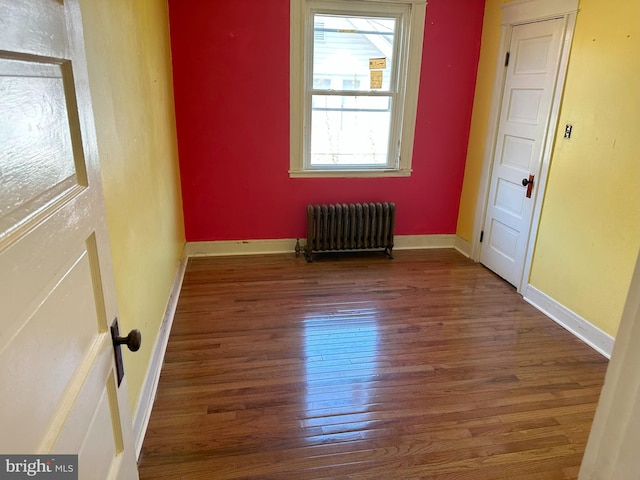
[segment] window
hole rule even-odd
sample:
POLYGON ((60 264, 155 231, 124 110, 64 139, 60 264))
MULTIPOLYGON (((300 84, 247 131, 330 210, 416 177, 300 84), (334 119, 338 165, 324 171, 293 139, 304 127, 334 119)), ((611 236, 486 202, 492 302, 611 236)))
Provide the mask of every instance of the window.
POLYGON ((290 142, 291 146, 290 177, 319 176, 410 176, 426 4, 424 0, 368 0, 357 2, 342 0, 291 0, 291 73, 290 142))

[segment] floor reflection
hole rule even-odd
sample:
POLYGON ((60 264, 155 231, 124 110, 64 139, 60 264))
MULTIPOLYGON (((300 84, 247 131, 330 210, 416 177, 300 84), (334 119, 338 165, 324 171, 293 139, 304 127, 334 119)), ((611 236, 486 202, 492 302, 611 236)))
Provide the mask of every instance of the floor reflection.
POLYGON ((356 308, 339 309, 328 312, 318 312, 306 314, 304 321, 304 340, 306 384, 305 399, 305 417, 302 422, 303 429, 314 429, 316 435, 329 436, 334 440, 346 437, 351 439, 359 430, 366 429, 370 420, 367 413, 374 396, 374 382, 377 372, 377 365, 379 337, 379 311, 375 308, 356 308))

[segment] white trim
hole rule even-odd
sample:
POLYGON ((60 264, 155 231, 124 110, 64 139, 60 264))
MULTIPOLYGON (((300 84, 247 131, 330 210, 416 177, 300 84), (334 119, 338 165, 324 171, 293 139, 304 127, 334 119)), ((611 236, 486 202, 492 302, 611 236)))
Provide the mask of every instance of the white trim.
POLYGON ((521 277, 516 287, 518 292, 522 294, 528 283, 542 209, 559 116, 576 19, 578 0, 517 0, 503 5, 503 17, 500 46, 497 58, 488 128, 475 213, 472 239, 471 258, 480 261, 481 247, 479 240, 485 221, 498 126, 500 119, 500 112, 506 72, 503 60, 509 48, 513 27, 517 24, 560 17, 564 17, 565 21, 562 44, 548 124, 546 132, 538 177, 529 233, 521 277))
MULTIPOLYGON (((289 253, 294 252, 296 239, 287 239, 246 240, 225 240, 219 241, 187 242, 185 249, 185 253, 187 257, 196 256, 214 256, 249 255, 283 253, 289 253)), ((303 238, 299 241, 304 244, 303 238)))
MULTIPOLYGON (((382 3, 397 4, 404 5, 402 4, 423 5, 427 6, 428 2, 425 0, 361 0, 374 3, 382 3)), ((330 0, 328 1, 338 2, 345 0, 330 0)), ((352 0, 347 0, 350 1, 352 0)))
POLYGON ((426 0, 365 0, 361 2, 352 2, 344 0, 317 1, 309 0, 290 0, 290 83, 289 116, 290 163, 289 174, 290 178, 336 177, 402 177, 411 175, 416 120, 427 4, 426 0), (306 149, 305 140, 310 127, 309 112, 304 113, 308 101, 304 81, 310 74, 305 66, 305 58, 313 54, 309 52, 310 44, 306 41, 305 34, 309 20, 309 5, 324 5, 348 11, 374 9, 381 9, 385 2, 408 8, 407 19, 407 34, 402 34, 403 39, 402 46, 404 59, 398 66, 398 76, 406 81, 397 85, 390 95, 395 96, 402 105, 402 113, 399 120, 395 114, 391 129, 391 145, 400 140, 400 151, 389 151, 394 155, 399 155, 397 160, 390 158, 387 167, 377 169, 372 167, 338 169, 312 168, 306 165, 305 153, 306 149))
POLYGON ((304 124, 303 120, 304 90, 303 86, 304 70, 304 8, 302 0, 290 0, 290 77, 289 81, 290 99, 289 127, 290 147, 290 172, 301 170, 304 152, 303 143, 303 132, 304 124))
POLYGON ((471 245, 472 244, 458 236, 457 235, 454 241, 454 248, 459 252, 468 258, 470 258, 472 249, 471 245))
MULTIPOLYGON (((287 253, 293 253, 295 249, 296 238, 286 239, 248 240, 228 240, 222 241, 188 242, 185 247, 185 256, 224 256, 287 253)), ((394 250, 426 249, 435 248, 455 248, 464 255, 468 257, 469 244, 454 234, 435 234, 431 235, 394 235, 394 250)), ((299 238, 300 243, 303 247, 307 239, 299 238)))
POLYGON ((402 172, 412 172, 412 158, 414 146, 420 79, 421 75, 422 58, 427 2, 413 3, 410 18, 410 27, 406 79, 402 120, 401 143, 400 159, 398 169, 402 172))
POLYGON ((529 284, 526 287, 523 293, 523 299, 532 305, 554 321, 597 351, 605 357, 610 358, 613 348, 614 342, 614 338, 601 330, 574 312, 541 291, 529 284))
POLYGON ((292 178, 329 178, 333 177, 348 178, 359 178, 382 177, 406 177, 411 176, 412 170, 395 169, 391 170, 387 169, 371 170, 367 170, 363 169, 359 170, 346 170, 306 170, 302 171, 296 170, 289 170, 289 176, 292 178))
POLYGON ((508 3, 502 4, 503 12, 502 25, 512 25, 552 18, 558 18, 572 13, 576 13, 578 8, 578 0, 516 0, 508 3))
POLYGON ((439 248, 454 248, 456 236, 455 234, 434 234, 430 235, 394 235, 394 250, 428 249, 439 248))
POLYGON ((165 312, 153 349, 153 351, 138 403, 133 422, 133 429, 136 451, 136 458, 140 458, 141 452, 146 431, 155 399, 157 389, 166 349, 181 289, 186 267, 186 259, 182 259, 179 263, 167 304, 165 312))

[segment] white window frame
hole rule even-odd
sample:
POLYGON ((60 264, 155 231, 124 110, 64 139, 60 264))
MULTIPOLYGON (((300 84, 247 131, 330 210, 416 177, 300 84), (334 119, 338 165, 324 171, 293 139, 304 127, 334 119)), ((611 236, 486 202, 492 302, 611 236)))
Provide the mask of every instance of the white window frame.
POLYGON ((412 171, 412 160, 423 41, 426 12, 426 0, 290 0, 290 168, 289 173, 290 177, 368 177, 391 176, 410 176, 412 171), (378 12, 385 6, 406 6, 408 10, 406 36, 395 41, 406 41, 404 58, 399 59, 398 70, 400 75, 397 94, 402 104, 399 131, 400 146, 398 158, 395 164, 383 168, 370 166, 357 167, 327 166, 310 168, 307 164, 309 155, 310 121, 310 112, 304 111, 311 106, 306 100, 308 93, 306 86, 312 73, 311 61, 305 63, 305 54, 309 60, 312 54, 310 42, 304 41, 313 36, 312 10, 330 10, 363 15, 369 12, 378 12))

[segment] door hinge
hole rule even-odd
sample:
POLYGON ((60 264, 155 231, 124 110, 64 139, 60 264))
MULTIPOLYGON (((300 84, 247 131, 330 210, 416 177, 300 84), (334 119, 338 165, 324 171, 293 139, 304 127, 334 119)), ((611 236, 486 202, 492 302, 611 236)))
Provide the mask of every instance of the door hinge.
POLYGON ((485 231, 481 231, 480 238, 479 242, 481 243, 483 242, 484 232, 485 231))
POLYGON ((509 62, 510 54, 510 52, 506 52, 505 61, 504 67, 508 66, 509 62))

